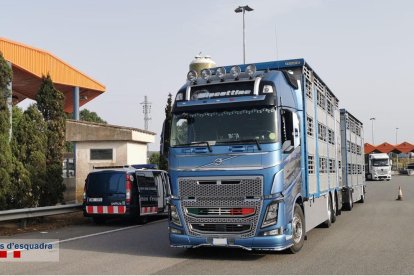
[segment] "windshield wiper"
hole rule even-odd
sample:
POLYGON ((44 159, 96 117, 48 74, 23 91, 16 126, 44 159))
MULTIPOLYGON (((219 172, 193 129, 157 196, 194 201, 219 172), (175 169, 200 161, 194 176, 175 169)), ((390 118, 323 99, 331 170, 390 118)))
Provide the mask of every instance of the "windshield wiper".
POLYGON ((184 144, 180 144, 177 146, 188 146, 200 144, 206 144, 209 151, 209 152, 213 152, 212 151, 211 147, 208 141, 195 141, 190 143, 184 144))
POLYGON ((243 139, 245 140, 241 140, 225 141, 217 141, 216 143, 230 144, 235 143, 235 144, 240 143, 251 142, 255 142, 257 146, 258 150, 262 150, 262 149, 258 140, 259 139, 243 139))

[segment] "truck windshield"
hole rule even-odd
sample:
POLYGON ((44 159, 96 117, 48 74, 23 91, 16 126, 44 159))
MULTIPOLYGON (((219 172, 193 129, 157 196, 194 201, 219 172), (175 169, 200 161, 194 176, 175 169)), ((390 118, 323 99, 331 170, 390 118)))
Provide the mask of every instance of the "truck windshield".
POLYGON ((272 143, 278 141, 277 126, 277 115, 275 107, 265 107, 263 108, 255 108, 239 110, 233 110, 210 112, 182 113, 173 115, 171 135, 171 146, 200 145, 211 145, 223 143, 229 144, 230 143, 272 143))
POLYGON ((374 166, 388 166, 389 164, 389 159, 373 159, 372 164, 374 166))

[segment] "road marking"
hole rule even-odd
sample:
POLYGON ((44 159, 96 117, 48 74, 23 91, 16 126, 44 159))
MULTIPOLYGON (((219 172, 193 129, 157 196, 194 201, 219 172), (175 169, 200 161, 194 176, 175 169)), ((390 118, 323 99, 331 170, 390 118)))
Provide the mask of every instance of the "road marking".
POLYGON ((166 221, 168 219, 164 218, 166 219, 163 219, 151 222, 144 225, 135 225, 117 229, 105 231, 103 232, 95 233, 87 235, 60 240, 55 242, 51 242, 50 244, 59 244, 72 241, 83 239, 96 236, 108 234, 125 230, 142 227, 146 225, 156 224, 157 223, 166 221))

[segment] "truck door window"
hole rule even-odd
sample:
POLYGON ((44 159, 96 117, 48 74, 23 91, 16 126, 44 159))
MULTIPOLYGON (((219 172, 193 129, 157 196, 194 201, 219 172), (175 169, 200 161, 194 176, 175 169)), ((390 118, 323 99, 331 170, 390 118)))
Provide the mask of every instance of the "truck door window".
POLYGON ((282 150, 286 150, 287 149, 291 146, 293 146, 293 117, 292 112, 286 109, 282 109, 281 112, 281 126, 282 146, 282 150))

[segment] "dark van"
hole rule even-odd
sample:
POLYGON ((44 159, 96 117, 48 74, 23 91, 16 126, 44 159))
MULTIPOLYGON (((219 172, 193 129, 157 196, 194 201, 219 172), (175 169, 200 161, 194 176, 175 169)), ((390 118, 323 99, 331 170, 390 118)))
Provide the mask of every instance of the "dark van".
POLYGON ((97 168, 88 175, 85 181, 83 200, 83 212, 85 217, 92 217, 96 224, 104 223, 106 219, 116 217, 123 217, 131 220, 145 222, 148 216, 167 212, 167 205, 166 195, 169 194, 169 178, 165 171, 153 169, 138 169, 131 166, 126 166, 122 167, 105 167, 97 168))

